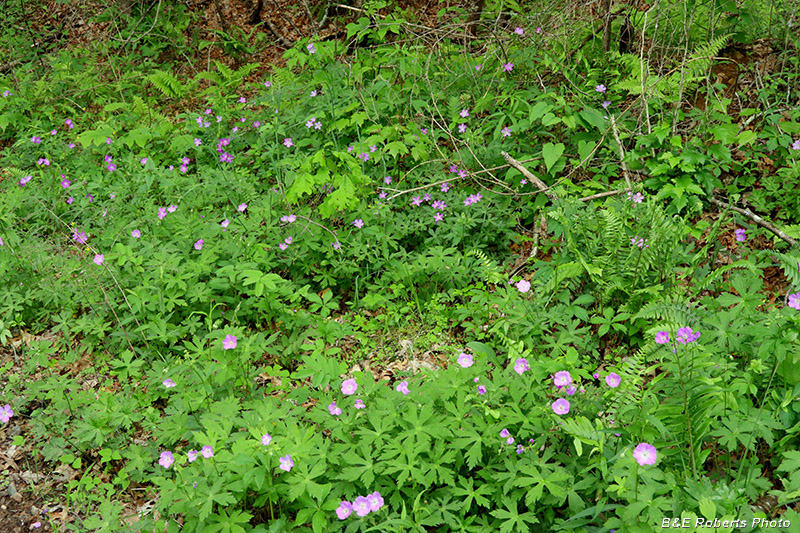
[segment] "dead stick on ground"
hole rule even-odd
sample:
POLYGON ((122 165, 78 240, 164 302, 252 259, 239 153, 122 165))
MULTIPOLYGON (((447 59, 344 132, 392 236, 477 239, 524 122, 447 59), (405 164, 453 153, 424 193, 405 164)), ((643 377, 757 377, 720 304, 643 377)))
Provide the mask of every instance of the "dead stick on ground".
POLYGON ((628 190, 632 190, 630 175, 627 165, 624 161, 625 154, 624 149, 619 136, 616 124, 614 114, 609 114, 612 130, 613 135, 617 143, 619 156, 624 178, 625 178, 628 190))
POLYGON ((777 227, 761 218, 750 210, 736 207, 712 197, 710 199, 711 203, 724 208, 728 208, 749 218, 758 225, 770 231, 777 236, 793 246, 798 243, 796 240, 790 237, 777 227))
POLYGON ((624 189, 620 189, 618 190, 608 191, 577 199, 581 202, 585 202, 606 197, 620 194, 627 191, 624 189))
POLYGON ((537 177, 534 175, 515 159, 505 152, 501 150, 501 154, 510 165, 518 170, 552 201, 554 202, 559 199, 556 194, 549 190, 549 187, 537 177))

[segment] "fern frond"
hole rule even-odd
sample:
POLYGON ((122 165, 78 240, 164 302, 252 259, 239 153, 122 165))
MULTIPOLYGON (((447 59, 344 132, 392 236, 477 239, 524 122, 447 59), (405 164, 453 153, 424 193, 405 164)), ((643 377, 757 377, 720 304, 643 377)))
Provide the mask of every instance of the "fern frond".
POLYGON ((698 286, 694 289, 694 294, 697 294, 712 287, 724 274, 732 270, 737 269, 744 268, 755 274, 760 276, 761 272, 750 260, 744 259, 721 267, 708 274, 698 286))
POLYGON ((704 448, 704 444, 710 436, 712 427, 721 415, 719 405, 725 405, 725 389, 718 384, 719 378, 714 379, 707 377, 712 370, 714 362, 708 351, 693 343, 691 347, 681 346, 676 353, 671 353, 666 356, 662 364, 664 372, 658 376, 650 383, 649 390, 659 398, 658 415, 667 431, 665 438, 676 443, 675 449, 688 454, 687 464, 691 464, 695 472, 702 466, 710 450, 704 448))
POLYGON ((480 264, 483 268, 483 272, 481 274, 484 278, 485 283, 499 284, 504 280, 504 276, 500 267, 493 261, 482 251, 478 249, 472 249, 467 252, 466 256, 469 257, 471 256, 476 258, 476 263, 480 264))
POLYGON ((569 262, 555 267, 544 279, 540 280, 540 294, 549 294, 553 292, 558 284, 577 277, 586 272, 582 264, 575 262, 569 262))
POLYGON ((779 260, 784 273, 791 282, 794 287, 800 287, 800 256, 793 254, 789 254, 779 253, 769 249, 770 254, 776 256, 779 260))
POLYGON ((667 321, 672 324, 680 325, 680 327, 689 326, 695 328, 699 326, 701 321, 701 317, 694 308, 692 303, 680 296, 673 296, 665 299, 650 303, 640 310, 631 320, 636 320, 640 318, 651 319, 656 319, 662 321, 667 321))
POLYGON ((658 76, 651 72, 647 66, 641 64, 641 58, 632 54, 622 54, 621 61, 631 75, 615 85, 616 87, 627 91, 631 94, 642 94, 643 82, 646 91, 652 91, 654 95, 661 97, 667 96, 678 91, 682 82, 685 89, 694 86, 700 81, 706 78, 714 59, 729 41, 732 35, 731 33, 722 35, 696 48, 691 55, 681 67, 667 76, 658 76))
POLYGON ((618 368, 618 373, 622 379, 606 409, 605 413, 612 419, 617 419, 621 408, 631 406, 639 406, 644 389, 644 378, 647 373, 645 365, 648 357, 660 346, 653 343, 649 343, 633 355, 625 359, 618 368))
POLYGON ((151 74, 147 75, 147 79, 165 96, 172 98, 182 98, 188 90, 188 87, 184 85, 172 74, 162 70, 157 70, 151 74))

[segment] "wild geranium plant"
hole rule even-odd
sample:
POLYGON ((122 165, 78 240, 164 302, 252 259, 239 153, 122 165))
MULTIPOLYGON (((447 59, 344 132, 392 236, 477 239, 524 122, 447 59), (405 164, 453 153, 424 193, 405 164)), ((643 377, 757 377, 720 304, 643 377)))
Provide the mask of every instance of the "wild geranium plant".
MULTIPOLYGON (((12 342, 13 359, 3 363, 1 427, 27 432, 40 448, 29 453, 52 471, 67 467, 86 474, 64 486, 75 529, 123 532, 123 502, 131 492, 150 491, 157 510, 129 528, 145 531, 533 531, 656 530, 666 515, 752 517, 752 504, 772 492, 781 502, 769 513, 790 515, 797 489, 796 429, 800 416, 794 397, 800 377, 797 343, 800 324, 800 257, 733 208, 686 221, 679 213, 704 210, 705 195, 743 193, 735 166, 775 167, 780 184, 765 176, 749 198, 764 207, 793 181, 798 116, 742 109, 754 124, 742 132, 724 112, 684 140, 672 124, 654 119, 645 96, 622 102, 616 73, 590 65, 577 73, 553 55, 557 40, 528 41, 548 32, 524 22, 470 58, 459 44, 438 40, 437 53, 400 45, 380 46, 387 33, 402 31, 396 14, 382 14, 378 23, 366 16, 348 26, 353 56, 328 39, 303 39, 284 56, 289 66, 252 85, 255 65, 225 66, 183 81, 163 69, 146 75, 155 93, 116 76, 111 84, 69 52, 14 71, 14 86, 0 90, 0 145, 4 146, 0 222, 0 343, 12 342), (502 151, 514 156, 549 189, 508 165, 502 151), (49 60, 63 61, 44 83, 34 77, 49 60), (184 108, 175 116, 160 113, 160 96, 184 108), (73 83, 77 64, 99 79, 73 83), (549 84, 545 69, 571 83, 549 84), (544 83, 520 83, 532 75, 544 83)), ((149 40, 148 54, 159 53, 164 43, 149 40)))

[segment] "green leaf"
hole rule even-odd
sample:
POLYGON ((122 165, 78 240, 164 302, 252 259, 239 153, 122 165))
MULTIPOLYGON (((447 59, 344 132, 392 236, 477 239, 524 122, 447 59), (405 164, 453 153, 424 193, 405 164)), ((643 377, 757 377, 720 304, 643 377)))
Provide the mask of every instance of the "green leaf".
POLYGON ((565 150, 565 145, 562 143, 552 144, 554 143, 546 143, 542 148, 542 154, 546 167, 548 173, 562 156, 565 150))
POLYGON ((594 142, 588 142, 582 140, 578 142, 578 154, 581 162, 586 162, 583 164, 588 164, 588 159, 597 144, 594 142))
POLYGON ((121 139, 124 144, 130 149, 135 144, 142 148, 146 146, 147 142, 152 136, 150 128, 142 127, 141 128, 137 128, 131 131, 121 139))
POLYGON ((107 125, 100 125, 97 129, 84 131, 76 137, 77 140, 82 146, 87 147, 93 144, 99 146, 105 143, 107 138, 112 137, 113 133, 113 129, 107 125))
POLYGON ((534 105, 529 114, 528 118, 530 122, 533 122, 544 116, 544 115, 554 107, 550 103, 543 101, 539 101, 534 105))
POLYGON ((542 124, 547 127, 557 124, 562 120, 553 113, 546 113, 542 119, 542 124))
POLYGON ((404 155, 409 153, 408 147, 403 142, 399 141, 394 141, 387 144, 386 147, 391 156, 396 158, 399 153, 404 155))
POLYGON ((579 113, 580 117, 584 119, 587 123, 593 126, 602 131, 604 131, 607 127, 606 121, 603 117, 597 110, 591 109, 585 109, 579 113))
POLYGON ((699 508, 701 513, 705 518, 710 520, 716 517, 717 512, 715 503, 708 497, 706 496, 701 498, 699 504, 699 508))
POLYGON ((750 144, 756 140, 758 136, 756 132, 751 130, 745 130, 740 133, 736 138, 737 146, 740 147, 746 144, 750 144))

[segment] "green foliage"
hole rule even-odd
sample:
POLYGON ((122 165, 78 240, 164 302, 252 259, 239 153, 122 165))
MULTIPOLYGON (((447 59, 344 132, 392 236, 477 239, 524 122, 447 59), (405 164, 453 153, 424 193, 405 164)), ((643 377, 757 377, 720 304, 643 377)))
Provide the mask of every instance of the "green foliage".
POLYGON ((181 98, 186 95, 191 88, 188 86, 180 82, 175 76, 168 72, 161 70, 157 70, 147 76, 147 78, 158 91, 168 98, 181 98))
MULTIPOLYGON (((737 24, 702 41, 676 70, 650 74, 642 103, 640 55, 594 59, 591 50, 577 50, 574 63, 562 61, 563 46, 529 28, 533 16, 514 3, 502 5, 519 14, 523 34, 498 35, 467 52, 463 44, 444 37, 429 46, 380 1, 364 5, 367 15, 347 24, 347 43, 302 39, 283 56, 287 66, 252 84, 261 65, 240 63, 258 49, 261 31, 218 33, 213 43, 189 32, 195 17, 182 5, 160 18, 153 5, 138 3, 130 16, 110 8, 97 21, 119 21, 119 39, 24 60, 0 86, 3 209, 0 213, 0 343, 15 354, 2 368, 1 402, 28 419, 15 445, 33 445, 30 456, 50 470, 71 468, 82 473, 63 486, 66 503, 82 517, 72 529, 91 531, 544 531, 655 530, 664 517, 753 517, 750 504, 770 492, 787 508, 798 496, 798 390, 800 257, 735 212, 706 212, 709 194, 723 195, 798 228, 794 137, 800 130, 794 111, 741 110, 752 122, 737 124, 720 98, 705 113, 681 110, 678 92, 697 89, 737 24), (157 513, 123 527, 126 494, 135 487, 157 494, 157 513), (214 44, 236 60, 189 77, 195 48, 214 44), (384 502, 364 516, 337 517, 342 502, 379 492, 384 502), (549 197, 507 164, 500 152, 510 153, 549 187, 549 197), (768 294, 765 273, 777 265, 786 278, 779 295, 768 294), (625 110, 634 104, 658 115, 646 125, 625 110), (646 442, 658 451, 653 465, 634 450, 646 442), (747 240, 734 240, 732 225, 747 228, 747 240), (697 121, 683 133, 676 121, 697 121), (776 172, 759 170, 766 156, 776 172)), ((0 47, 21 48, 17 34, 0 47)))
POLYGON ((668 102, 674 102, 682 94, 687 94, 706 78, 714 59, 730 40, 732 34, 723 34, 716 37, 712 40, 696 47, 692 53, 680 67, 675 69, 667 75, 660 76, 650 71, 648 66, 642 64, 642 57, 635 54, 621 54, 620 61, 629 74, 616 85, 617 89, 626 91, 631 94, 654 94, 658 100, 664 99, 668 102))

